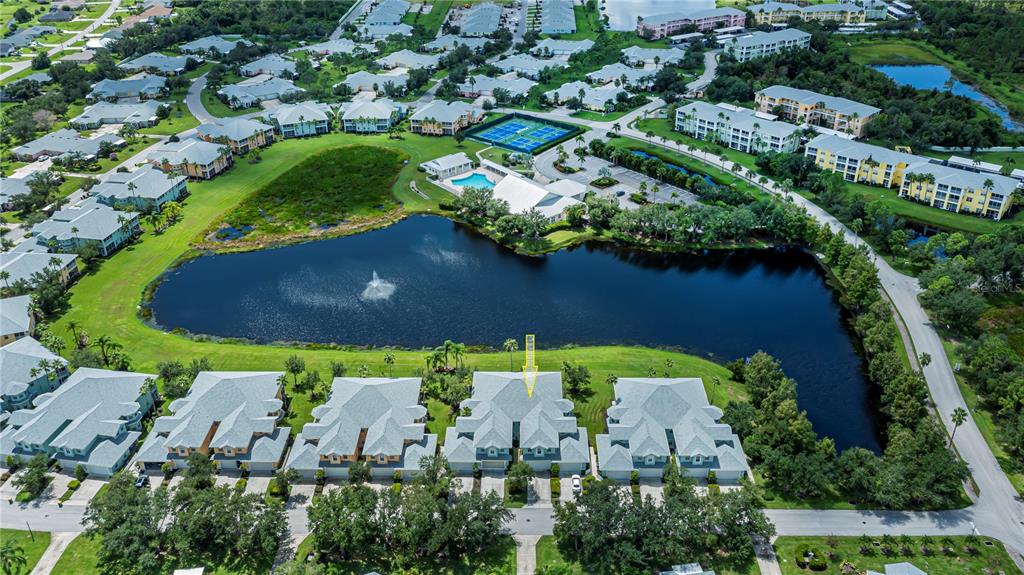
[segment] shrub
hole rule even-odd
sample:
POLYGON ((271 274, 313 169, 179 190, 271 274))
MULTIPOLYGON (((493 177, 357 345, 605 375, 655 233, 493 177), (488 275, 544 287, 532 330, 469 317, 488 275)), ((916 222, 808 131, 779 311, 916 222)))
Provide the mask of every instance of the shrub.
POLYGON ((235 484, 235 488, 240 491, 244 491, 247 486, 247 479, 243 478, 240 478, 235 484))
POLYGON ((402 481, 402 474, 400 470, 396 470, 393 475, 393 482, 396 483, 401 483, 402 481))
POLYGON ((708 474, 707 481, 709 485, 717 484, 717 477, 716 472, 712 470, 708 474))
POLYGON ((551 467, 550 468, 550 473, 552 477, 559 477, 560 469, 559 464, 557 463, 552 463, 551 467))
POLYGON ((827 559, 823 556, 815 556, 809 561, 808 565, 811 571, 825 571, 828 567, 827 559))
POLYGON ((161 465, 161 470, 166 478, 169 478, 173 473, 174 469, 173 465, 169 462, 165 462, 165 463, 161 465))
POLYGON ((80 482, 85 480, 87 474, 85 468, 80 464, 76 466, 74 471, 76 479, 80 482))
POLYGON ((797 566, 804 570, 808 565, 808 556, 810 552, 810 547, 806 544, 802 544, 797 546, 794 552, 795 556, 794 558, 797 566))
POLYGON ((719 485, 715 484, 710 484, 708 487, 708 491, 709 495, 718 495, 721 493, 721 489, 719 485))
POLYGON ((637 470, 633 470, 631 473, 630 478, 630 483, 636 486, 639 482, 639 474, 637 470))
POLYGON ((67 489, 72 490, 77 490, 80 486, 81 482, 76 479, 72 479, 68 484, 67 489))

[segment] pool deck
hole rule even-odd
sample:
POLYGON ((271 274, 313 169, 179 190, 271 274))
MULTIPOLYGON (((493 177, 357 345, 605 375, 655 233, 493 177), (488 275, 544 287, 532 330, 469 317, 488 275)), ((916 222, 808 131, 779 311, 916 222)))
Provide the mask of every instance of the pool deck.
POLYGON ((495 184, 495 185, 502 180, 504 176, 488 170, 483 167, 479 167, 472 170, 444 180, 439 182, 443 188, 460 196, 465 186, 464 184, 456 184, 455 181, 459 180, 461 181, 471 177, 475 174, 479 174, 495 184))

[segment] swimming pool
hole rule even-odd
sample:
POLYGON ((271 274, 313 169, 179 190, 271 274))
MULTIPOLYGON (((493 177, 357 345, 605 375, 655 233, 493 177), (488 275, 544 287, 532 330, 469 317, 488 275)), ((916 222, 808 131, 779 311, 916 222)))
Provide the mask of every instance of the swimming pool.
POLYGON ((474 173, 469 176, 458 179, 453 179, 452 184, 462 187, 469 187, 485 189, 493 189, 495 186, 495 182, 493 182, 484 175, 480 173, 474 173))

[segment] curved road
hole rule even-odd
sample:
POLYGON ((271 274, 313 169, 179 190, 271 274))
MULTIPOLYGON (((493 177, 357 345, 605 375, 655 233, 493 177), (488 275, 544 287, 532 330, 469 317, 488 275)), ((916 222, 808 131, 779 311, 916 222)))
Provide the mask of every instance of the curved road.
MULTIPOLYGON (((85 28, 77 33, 69 40, 61 44, 50 49, 47 53, 49 56, 53 56, 66 49, 64 46, 68 46, 84 38, 86 34, 90 33, 105 22, 114 12, 120 6, 120 0, 112 0, 106 11, 85 28)), ((0 81, 14 75, 28 68, 31 64, 31 60, 19 61, 21 62, 4 63, 12 68, 0 74, 0 81)))

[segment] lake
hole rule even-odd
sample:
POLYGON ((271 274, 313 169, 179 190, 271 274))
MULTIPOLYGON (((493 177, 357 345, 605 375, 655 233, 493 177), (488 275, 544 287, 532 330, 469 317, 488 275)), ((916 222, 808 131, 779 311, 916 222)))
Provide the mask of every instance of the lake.
POLYGON ((697 10, 710 9, 715 7, 715 0, 611 0, 604 2, 603 11, 609 18, 609 29, 619 31, 630 31, 635 30, 638 16, 646 17, 661 14, 677 12, 687 13, 697 10))
POLYGON ((875 65, 871 66, 899 84, 923 90, 937 90, 950 92, 956 95, 964 96, 979 103, 999 117, 1003 126, 1007 129, 1013 131, 1024 131, 1024 123, 1015 120, 1010 116, 1009 111, 997 101, 970 85, 962 82, 955 78, 949 69, 940 65, 875 65))
POLYGON ((848 318, 813 257, 799 250, 748 250, 706 255, 656 254, 597 243, 540 257, 519 256, 468 228, 439 217, 415 216, 382 230, 269 250, 198 257, 167 273, 151 301, 155 321, 166 329, 183 328, 193 333, 271 341, 296 341, 417 348, 436 346, 446 339, 498 348, 505 339, 535 332, 539 346, 626 344, 673 346, 723 362, 764 350, 779 358, 787 374, 799 382, 801 408, 806 409, 818 432, 833 437, 840 448, 856 445, 879 449, 874 409, 861 358, 846 327, 848 318))

